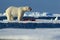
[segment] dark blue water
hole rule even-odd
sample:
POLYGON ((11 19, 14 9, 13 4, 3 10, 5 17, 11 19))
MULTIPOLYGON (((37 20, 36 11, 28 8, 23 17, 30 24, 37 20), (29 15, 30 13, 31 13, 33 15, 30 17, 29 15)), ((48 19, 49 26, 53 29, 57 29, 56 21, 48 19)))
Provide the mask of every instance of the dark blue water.
MULTIPOLYGON (((56 23, 57 24, 49 23, 0 23, 0 28, 24 28, 28 29, 32 28, 30 29, 41 28, 60 28, 60 24, 56 23)), ((55 17, 41 17, 37 18, 31 17, 23 17, 22 20, 29 19, 34 19, 32 20, 39 19, 55 19, 55 17)), ((6 17, 0 17, 0 20, 6 19, 6 17)), ((57 18, 60 19, 60 17, 57 18)), ((15 17, 14 19, 16 19, 15 17)))
POLYGON ((21 24, 17 23, 0 23, 0 28, 24 28, 28 29, 32 28, 30 29, 41 28, 60 28, 60 24, 56 24, 48 23, 50 24, 46 23, 38 23, 40 24, 36 23, 19 23, 21 24))

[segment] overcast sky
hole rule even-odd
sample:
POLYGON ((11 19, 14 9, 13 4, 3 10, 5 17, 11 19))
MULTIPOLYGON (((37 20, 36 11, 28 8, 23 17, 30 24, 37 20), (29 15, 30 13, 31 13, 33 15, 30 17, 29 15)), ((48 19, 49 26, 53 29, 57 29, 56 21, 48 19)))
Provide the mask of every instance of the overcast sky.
POLYGON ((0 13, 4 13, 7 7, 12 6, 27 6, 25 5, 32 7, 33 10, 32 11, 44 12, 55 13, 60 13, 60 0, 0 0, 0 13))

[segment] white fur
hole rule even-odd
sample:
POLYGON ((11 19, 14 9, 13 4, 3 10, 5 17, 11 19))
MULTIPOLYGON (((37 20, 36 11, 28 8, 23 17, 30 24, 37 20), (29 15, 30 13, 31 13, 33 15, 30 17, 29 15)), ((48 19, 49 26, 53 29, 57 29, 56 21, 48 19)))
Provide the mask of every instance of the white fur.
POLYGON ((5 15, 6 15, 8 21, 12 21, 14 19, 12 18, 16 16, 17 18, 18 16, 18 20, 19 22, 22 18, 24 14, 24 12, 29 11, 30 11, 29 7, 27 6, 21 7, 17 7, 11 6, 7 8, 6 11, 5 15))

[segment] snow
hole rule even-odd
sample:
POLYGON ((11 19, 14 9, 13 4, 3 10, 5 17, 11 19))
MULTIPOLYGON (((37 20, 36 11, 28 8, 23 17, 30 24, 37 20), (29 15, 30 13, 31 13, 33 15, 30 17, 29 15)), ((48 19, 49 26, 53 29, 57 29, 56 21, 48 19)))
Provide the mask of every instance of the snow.
MULTIPOLYGON (((60 14, 56 13, 51 13, 53 14, 46 12, 41 12, 43 13, 39 12, 26 12, 25 11, 24 16, 35 17, 39 17, 44 16, 44 17, 48 16, 59 17, 60 17, 60 14)), ((5 16, 6 14, 7 13, 2 13, 4 14, 0 13, 0 16, 5 16)))
POLYGON ((53 16, 58 17, 60 17, 60 14, 56 14, 58 13, 54 14, 53 15, 53 16))
POLYGON ((45 28, 41 29, 43 28, 35 29, 18 29, 8 28, 6 29, 0 29, 0 39, 16 39, 29 40, 59 40, 60 38, 60 28, 45 28))

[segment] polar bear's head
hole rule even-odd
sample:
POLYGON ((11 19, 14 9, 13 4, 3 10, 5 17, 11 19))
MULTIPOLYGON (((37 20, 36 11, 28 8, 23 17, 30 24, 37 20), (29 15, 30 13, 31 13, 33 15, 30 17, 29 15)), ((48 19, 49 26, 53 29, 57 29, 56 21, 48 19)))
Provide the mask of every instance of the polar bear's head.
POLYGON ((31 7, 25 6, 21 8, 24 10, 22 11, 31 11, 33 9, 31 7))

